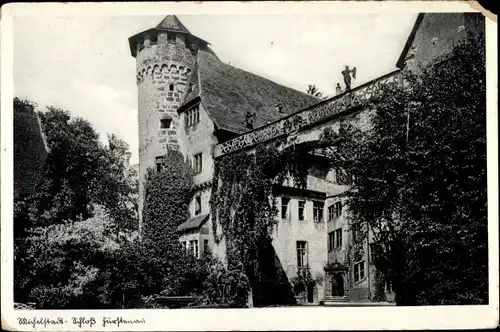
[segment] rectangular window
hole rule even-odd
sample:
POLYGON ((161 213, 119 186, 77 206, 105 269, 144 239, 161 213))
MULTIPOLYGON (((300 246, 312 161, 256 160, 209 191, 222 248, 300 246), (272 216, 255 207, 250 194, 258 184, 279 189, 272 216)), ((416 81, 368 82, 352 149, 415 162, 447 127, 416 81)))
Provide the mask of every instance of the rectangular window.
POLYGON ((202 154, 200 153, 201 154, 196 154, 194 157, 194 164, 193 166, 195 174, 198 174, 202 172, 202 154))
POLYGON ((163 129, 167 129, 171 128, 171 125, 172 119, 161 119, 160 122, 160 127, 163 129))
POLYGON ((201 213, 201 196, 196 196, 195 199, 195 213, 193 214, 198 215, 201 213))
POLYGON ((194 125, 198 123, 200 119, 199 109, 199 105, 197 105, 186 111, 186 127, 188 127, 194 125))
POLYGON ((329 206, 328 211, 328 219, 329 221, 334 220, 334 219, 339 217, 342 213, 342 203, 339 201, 329 206))
POLYGON ((317 222, 321 222, 323 221, 323 217, 324 203, 322 202, 314 201, 313 204, 313 213, 314 221, 317 222))
POLYGON ((199 258, 199 251, 198 244, 198 240, 192 240, 190 241, 190 245, 189 247, 191 248, 193 256, 197 258, 199 258))
POLYGON ((283 219, 287 219, 288 217, 288 207, 289 201, 290 199, 286 197, 282 197, 281 200, 281 218, 283 219))
POLYGON ((167 37, 168 42, 175 42, 176 40, 176 34, 174 33, 169 33, 168 32, 167 37))
POLYGON ((298 219, 300 220, 304 220, 305 218, 305 201, 300 200, 299 202, 298 200, 298 219))
POLYGON ((352 232, 353 241, 359 241, 357 240, 361 239, 361 231, 360 224, 352 224, 351 228, 352 232))
POLYGON ((342 246, 342 229, 339 229, 335 230, 335 248, 338 248, 342 246))
POLYGON ((365 277, 365 260, 354 265, 354 281, 357 282, 358 282, 364 279, 365 277))
POLYGON ((340 201, 335 203, 335 215, 334 213, 335 218, 337 218, 341 216, 342 212, 342 204, 340 201))
POLYGON ((328 220, 331 221, 334 219, 334 205, 332 205, 328 207, 328 220))
POLYGON ((206 238, 204 241, 204 253, 208 253, 209 251, 209 242, 206 238))
POLYGON ((305 241, 297 241, 296 245, 297 255, 297 266, 299 270, 307 267, 308 266, 307 261, 307 242, 305 241))
POLYGON ((158 156, 160 157, 156 157, 155 160, 156 170, 158 173, 162 171, 164 167, 165 157, 163 156, 158 156))
POLYGON ((335 243, 335 232, 333 231, 328 234, 328 249, 329 251, 333 251, 335 243))

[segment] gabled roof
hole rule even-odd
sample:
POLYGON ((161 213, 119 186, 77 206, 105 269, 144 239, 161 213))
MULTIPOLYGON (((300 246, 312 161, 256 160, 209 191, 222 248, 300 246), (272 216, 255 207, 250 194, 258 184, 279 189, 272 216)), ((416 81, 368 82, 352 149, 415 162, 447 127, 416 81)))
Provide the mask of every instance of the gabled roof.
POLYGON ((208 220, 209 214, 204 214, 202 215, 196 216, 187 220, 187 221, 178 226, 177 231, 178 232, 186 231, 192 229, 196 229, 200 227, 208 220))
POLYGON ((156 27, 156 28, 180 32, 182 33, 191 34, 189 31, 181 22, 175 15, 167 15, 156 27))
POLYGON ((401 53, 397 61, 396 66, 396 67, 401 69, 403 68, 405 63, 405 59, 411 46, 412 46, 415 36, 424 17, 424 13, 419 13, 413 27, 401 53))
POLYGON ((253 128, 259 127, 267 123, 275 121, 287 115, 322 101, 317 98, 307 94, 279 84, 265 78, 224 63, 218 59, 214 52, 207 47, 198 49, 198 73, 192 73, 199 76, 195 78, 199 86, 185 99, 187 104, 196 97, 200 97, 202 105, 218 128, 239 134, 250 130, 245 123, 247 112, 256 113, 253 128), (280 102, 284 106, 281 113, 275 108, 280 102))

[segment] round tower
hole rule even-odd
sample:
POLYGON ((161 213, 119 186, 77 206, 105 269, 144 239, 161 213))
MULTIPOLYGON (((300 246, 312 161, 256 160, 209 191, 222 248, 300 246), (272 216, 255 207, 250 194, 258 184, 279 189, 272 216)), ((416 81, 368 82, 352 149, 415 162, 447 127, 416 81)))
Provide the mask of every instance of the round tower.
POLYGON ((208 43, 199 38, 192 35, 175 15, 168 15, 154 28, 139 33, 129 38, 129 43, 132 56, 136 58, 136 76, 138 88, 138 118, 139 140, 139 205, 140 231, 142 227, 142 214, 144 181, 149 167, 157 169, 161 166, 162 158, 166 158, 169 150, 173 149, 182 151, 182 144, 179 140, 179 117, 176 110, 183 102, 195 69, 198 47, 205 47, 208 43))

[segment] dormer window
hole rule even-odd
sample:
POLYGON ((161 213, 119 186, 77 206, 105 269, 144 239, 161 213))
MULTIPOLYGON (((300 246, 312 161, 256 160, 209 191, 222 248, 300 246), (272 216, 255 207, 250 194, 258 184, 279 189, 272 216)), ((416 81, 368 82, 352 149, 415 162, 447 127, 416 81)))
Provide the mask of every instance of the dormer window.
POLYGON ((280 113, 284 113, 284 105, 281 103, 277 104, 275 107, 277 112, 280 113))
POLYGON ((185 121, 186 127, 192 126, 198 123, 200 119, 199 108, 199 106, 197 105, 186 111, 185 116, 185 121))
POLYGON ((167 36, 168 42, 176 42, 176 34, 174 33, 168 33, 167 36))

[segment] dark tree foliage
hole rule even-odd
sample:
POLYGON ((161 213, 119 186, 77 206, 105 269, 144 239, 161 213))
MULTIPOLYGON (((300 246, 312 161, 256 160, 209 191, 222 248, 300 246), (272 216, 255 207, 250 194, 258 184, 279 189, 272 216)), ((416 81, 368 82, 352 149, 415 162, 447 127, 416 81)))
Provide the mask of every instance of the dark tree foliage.
POLYGON ((323 99, 328 99, 328 96, 324 94, 319 90, 315 84, 309 84, 307 89, 306 92, 308 94, 315 97, 323 99))
MULTIPOLYGON (((111 134, 108 146, 104 146, 92 125, 86 120, 71 117, 69 112, 50 107, 47 112, 39 114, 50 151, 47 158, 43 177, 29 196, 22 196, 14 202, 15 247, 14 252, 15 300, 22 302, 31 301, 44 308, 91 308, 93 302, 96 307, 109 307, 112 301, 104 298, 106 294, 100 287, 108 287, 109 280, 103 279, 105 268, 97 263, 114 254, 114 250, 103 249, 101 243, 113 243, 118 240, 124 240, 137 227, 136 206, 137 179, 128 163, 129 153, 127 144, 111 134)), ((14 98, 15 107, 33 103, 14 98)))
POLYGON ((112 135, 108 136, 109 146, 104 146, 99 140, 99 136, 90 122, 80 118, 72 118, 69 112, 61 109, 48 107, 48 112, 39 112, 43 128, 50 151, 46 161, 44 175, 33 194, 29 196, 23 197, 15 202, 15 220, 16 228, 23 229, 39 226, 45 226, 57 223, 63 223, 69 220, 86 219, 93 215, 94 204, 103 205, 115 220, 118 229, 127 230, 133 230, 137 228, 137 209, 136 205, 137 179, 128 162, 130 155, 127 144, 112 135))
POLYGON ((397 301, 399 305, 466 304, 488 303, 487 187, 486 182, 486 116, 485 49, 484 36, 456 45, 452 57, 422 70, 422 75, 405 74, 405 88, 387 87, 375 104, 377 111, 373 118, 371 130, 362 132, 347 125, 342 127, 338 136, 343 142, 338 146, 339 166, 349 170, 355 176, 356 184, 347 196, 354 223, 362 227, 370 226, 375 232, 378 258, 376 264, 393 282, 397 301))

